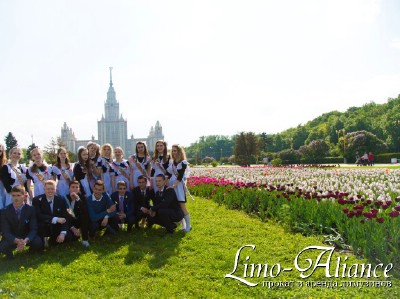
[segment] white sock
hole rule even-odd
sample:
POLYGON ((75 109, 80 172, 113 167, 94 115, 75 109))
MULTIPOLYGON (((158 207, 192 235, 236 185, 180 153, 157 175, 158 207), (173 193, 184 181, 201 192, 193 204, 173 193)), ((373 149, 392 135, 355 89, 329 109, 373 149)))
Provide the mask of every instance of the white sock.
POLYGON ((188 232, 191 230, 190 216, 189 212, 188 214, 184 216, 184 219, 186 223, 186 226, 185 231, 188 232))
POLYGON ((186 225, 185 218, 182 218, 181 222, 182 224, 182 228, 180 229, 185 230, 186 229, 186 225))

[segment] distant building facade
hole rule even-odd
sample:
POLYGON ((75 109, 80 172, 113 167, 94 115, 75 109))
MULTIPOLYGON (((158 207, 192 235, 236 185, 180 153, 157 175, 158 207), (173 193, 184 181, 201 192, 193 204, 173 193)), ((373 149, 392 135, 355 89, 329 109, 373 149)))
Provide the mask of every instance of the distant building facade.
POLYGON ((105 113, 98 122, 98 139, 96 140, 93 135, 90 140, 77 140, 75 134, 71 128, 69 128, 65 121, 61 130, 61 140, 71 152, 76 153, 80 146, 86 146, 89 141, 93 141, 100 144, 100 145, 108 143, 114 147, 119 146, 123 148, 125 153, 126 158, 135 152, 135 146, 137 141, 144 141, 150 151, 153 151, 157 140, 164 139, 164 137, 161 124, 157 121, 154 127, 152 126, 147 138, 135 138, 132 134, 128 140, 127 125, 127 121, 119 112, 119 104, 116 98, 116 93, 113 86, 112 77, 112 68, 110 68, 110 79, 109 88, 107 94, 107 99, 105 103, 105 113))

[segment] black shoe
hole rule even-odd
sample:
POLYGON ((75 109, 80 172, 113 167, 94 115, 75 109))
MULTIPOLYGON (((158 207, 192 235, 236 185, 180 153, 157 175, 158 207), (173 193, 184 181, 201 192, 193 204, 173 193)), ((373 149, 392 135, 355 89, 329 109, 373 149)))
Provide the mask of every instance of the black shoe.
POLYGON ((150 229, 150 227, 151 229, 154 224, 154 222, 149 219, 148 219, 146 223, 146 227, 150 229))
POLYGON ((114 235, 114 236, 118 234, 116 232, 113 228, 112 229, 110 225, 107 225, 105 233, 105 235, 108 234, 114 235))
POLYGON ((173 234, 177 226, 175 223, 173 223, 167 227, 165 227, 166 230, 168 234, 173 234))

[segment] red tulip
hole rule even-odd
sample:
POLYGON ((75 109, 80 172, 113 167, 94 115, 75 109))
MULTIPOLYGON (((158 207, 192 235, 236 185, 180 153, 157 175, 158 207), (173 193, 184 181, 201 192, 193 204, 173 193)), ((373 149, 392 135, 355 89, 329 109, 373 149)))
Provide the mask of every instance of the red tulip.
POLYGON ((373 218, 373 213, 371 212, 365 212, 363 213, 364 217, 372 219, 370 218, 373 218))

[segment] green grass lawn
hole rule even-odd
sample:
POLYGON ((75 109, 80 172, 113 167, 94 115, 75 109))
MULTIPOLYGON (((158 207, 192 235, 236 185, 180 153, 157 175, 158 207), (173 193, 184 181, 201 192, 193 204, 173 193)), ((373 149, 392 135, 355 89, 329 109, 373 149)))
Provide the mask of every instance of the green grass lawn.
MULTIPOLYGON (((321 287, 306 287, 306 281, 329 281, 322 269, 318 269, 309 279, 302 279, 293 264, 295 257, 303 248, 313 245, 323 245, 318 237, 305 237, 288 233, 278 224, 272 222, 264 223, 240 211, 230 210, 202 198, 197 198, 187 204, 192 216, 193 230, 189 233, 178 232, 173 235, 166 235, 161 228, 143 229, 132 233, 122 232, 114 239, 108 240, 100 238, 94 242, 89 250, 85 250, 79 243, 66 245, 50 249, 44 255, 31 255, 27 252, 18 255, 14 261, 0 259, 0 294, 4 297, 31 298, 400 298, 400 280, 392 278, 392 288, 375 287, 326 289, 321 287), (223 277, 233 270, 235 255, 238 249, 245 244, 253 244, 257 246, 255 251, 243 251, 236 276, 242 276, 246 254, 250 256, 248 263, 281 264, 282 268, 293 268, 292 272, 283 272, 276 278, 247 278, 254 283, 260 283, 255 287, 250 287, 236 280, 223 277), (304 287, 273 288, 262 287, 262 281, 303 281, 304 287)), ((346 264, 367 263, 351 256, 346 264)), ((370 281, 367 279, 348 278, 344 281, 370 281)), ((341 279, 332 279, 340 284, 341 279)))

